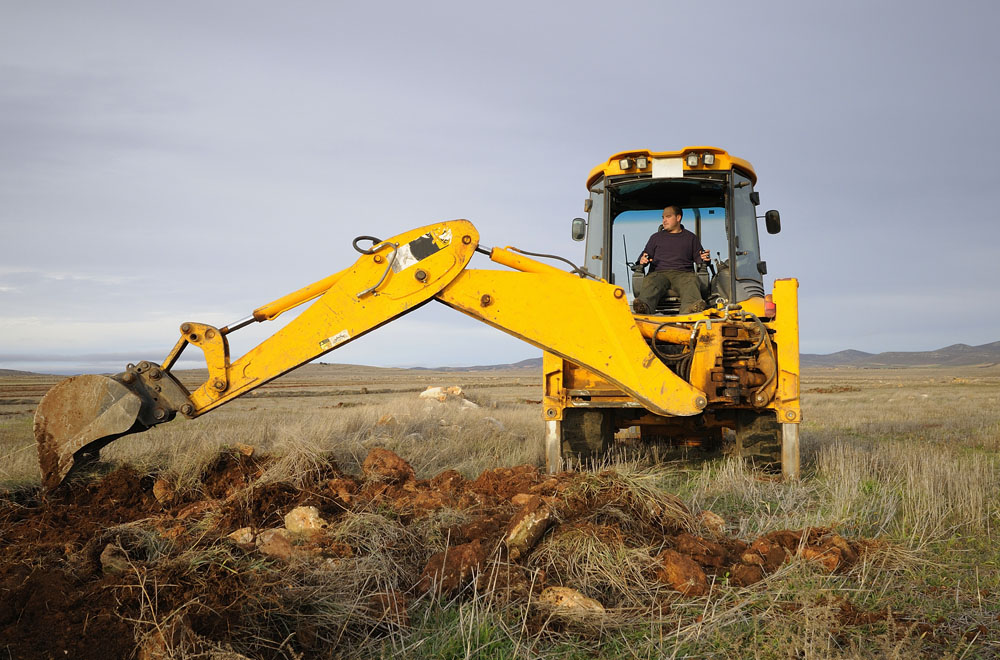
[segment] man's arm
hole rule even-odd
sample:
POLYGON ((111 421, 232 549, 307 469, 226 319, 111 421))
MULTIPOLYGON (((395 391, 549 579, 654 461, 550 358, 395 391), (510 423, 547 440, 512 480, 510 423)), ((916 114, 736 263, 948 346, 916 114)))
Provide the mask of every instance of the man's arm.
POLYGON ((653 256, 655 253, 655 246, 653 240, 654 235, 649 238, 639 258, 638 263, 644 266, 652 261, 653 256))
POLYGON ((692 258, 692 262, 696 264, 705 263, 710 263, 710 251, 703 248, 699 238, 692 232, 693 237, 692 244, 693 251, 692 258))

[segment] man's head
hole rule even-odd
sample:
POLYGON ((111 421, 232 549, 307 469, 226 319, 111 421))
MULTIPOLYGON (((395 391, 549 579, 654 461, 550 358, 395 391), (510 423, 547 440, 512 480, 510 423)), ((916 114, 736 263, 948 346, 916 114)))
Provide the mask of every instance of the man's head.
POLYGON ((663 229, 671 233, 679 232, 683 213, 681 207, 674 205, 664 207, 662 214, 662 223, 663 229))

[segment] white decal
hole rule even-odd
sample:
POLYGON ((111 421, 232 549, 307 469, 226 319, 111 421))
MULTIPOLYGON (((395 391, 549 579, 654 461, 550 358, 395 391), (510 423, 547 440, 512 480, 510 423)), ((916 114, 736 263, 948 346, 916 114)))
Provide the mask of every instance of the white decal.
POLYGON ((419 261, 413 255, 409 246, 410 245, 403 245, 398 248, 396 252, 395 257, 392 263, 392 269, 394 273, 398 273, 407 268, 417 263, 419 261))
POLYGON ((350 339, 350 335, 349 330, 345 329, 333 336, 320 342, 321 349, 325 350, 329 350, 350 339))

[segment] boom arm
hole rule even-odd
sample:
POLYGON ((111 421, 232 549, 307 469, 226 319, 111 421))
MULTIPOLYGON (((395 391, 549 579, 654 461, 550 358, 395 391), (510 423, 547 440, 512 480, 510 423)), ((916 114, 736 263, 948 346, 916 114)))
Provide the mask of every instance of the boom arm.
POLYGON ((237 360, 231 362, 226 335, 246 323, 220 329, 201 323, 183 323, 180 340, 160 366, 144 362, 112 377, 81 377, 58 384, 40 403, 34 419, 44 486, 51 489, 63 481, 75 461, 94 453, 110 441, 172 419, 178 413, 194 418, 226 403, 409 312, 434 298, 450 307, 592 371, 635 397, 650 410, 663 415, 686 416, 698 414, 706 405, 705 395, 669 370, 650 350, 630 311, 623 289, 606 283, 584 279, 504 249, 494 248, 489 257, 514 271, 465 269, 480 240, 476 227, 464 219, 418 228, 374 245, 351 267, 255 310, 252 321, 266 321, 310 300, 316 300, 290 323, 237 360), (203 349, 210 378, 191 393, 169 372, 188 344, 203 349))

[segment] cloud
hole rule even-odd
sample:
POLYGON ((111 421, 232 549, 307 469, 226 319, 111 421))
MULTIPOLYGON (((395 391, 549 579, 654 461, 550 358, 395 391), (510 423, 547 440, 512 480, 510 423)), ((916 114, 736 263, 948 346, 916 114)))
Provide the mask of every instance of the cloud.
MULTIPOLYGON (((477 223, 485 245, 512 245, 580 260, 580 245, 568 240, 568 221, 580 213, 587 172, 614 152, 635 147, 670 149, 690 144, 716 144, 755 163, 764 205, 783 211, 783 233, 761 240, 771 274, 800 277, 803 350, 932 348, 960 341, 990 341, 997 319, 974 302, 1000 275, 993 249, 1000 237, 988 156, 1000 148, 1000 91, 981 81, 994 79, 991 29, 1000 13, 996 3, 963 2, 948 11, 924 0, 897 6, 849 1, 833 5, 775 2, 725 6, 638 3, 609 10, 597 2, 481 6, 455 2, 416 5, 308 4, 293 10, 260 2, 157 6, 98 2, 52 10, 28 2, 7 10, 0 52, 0 187, 0 351, 88 355, 112 346, 142 351, 172 344, 183 319, 224 325, 266 302, 355 262, 350 240, 361 233, 386 237, 442 219, 465 217, 477 223), (955 310, 979 309, 961 328, 949 319, 955 310)), ((482 354, 460 346, 499 346, 497 360, 531 356, 503 334, 440 316, 420 316, 389 325, 342 349, 357 360, 385 364, 457 364, 482 354)))

